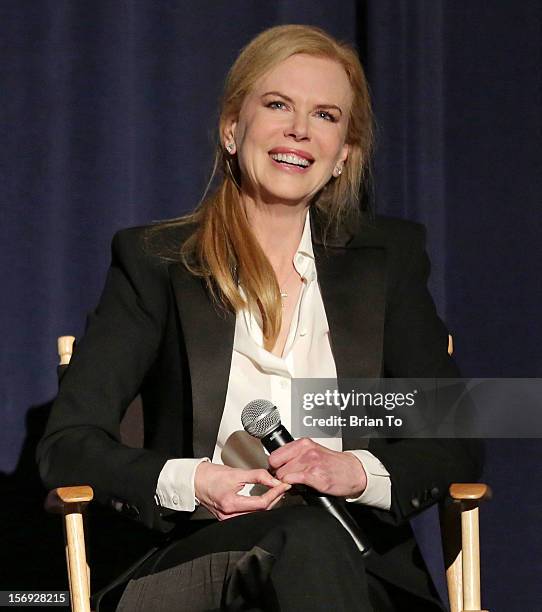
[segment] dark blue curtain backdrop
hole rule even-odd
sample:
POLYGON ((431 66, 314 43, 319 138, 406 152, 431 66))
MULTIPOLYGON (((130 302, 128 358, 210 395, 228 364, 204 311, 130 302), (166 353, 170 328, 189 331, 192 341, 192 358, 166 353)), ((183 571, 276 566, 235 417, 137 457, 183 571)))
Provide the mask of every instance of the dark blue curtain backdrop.
MULTIPOLYGON (((41 514, 42 493, 31 457, 55 392, 56 336, 67 333, 82 335, 86 314, 97 302, 108 264, 110 239, 118 228, 182 214, 198 203, 209 172, 218 97, 225 73, 241 47, 266 26, 294 22, 318 25, 359 47, 370 81, 379 129, 375 165, 376 211, 421 221, 428 226, 428 246, 433 264, 431 285, 439 310, 454 334, 457 358, 466 376, 542 377, 542 261, 541 4, 536 0, 479 2, 456 0, 276 1, 94 0, 5 0, 0 4, 1 44, 1 218, 2 264, 0 484, 2 503, 1 588, 60 588, 63 559, 58 527, 41 514), (30 535, 43 543, 31 554, 30 535)), ((542 597, 540 584, 542 543, 539 526, 542 503, 538 474, 542 463, 541 440, 490 440, 485 478, 494 487, 495 500, 482 509, 484 606, 494 611, 539 610, 542 597)), ((438 575, 433 512, 415 522, 422 546, 438 575)))

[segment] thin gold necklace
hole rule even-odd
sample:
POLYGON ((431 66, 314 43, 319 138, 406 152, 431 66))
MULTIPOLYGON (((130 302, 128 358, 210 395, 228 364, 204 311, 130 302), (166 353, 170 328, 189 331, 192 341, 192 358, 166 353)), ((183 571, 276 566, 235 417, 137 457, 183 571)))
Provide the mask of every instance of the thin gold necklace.
MULTIPOLYGON (((297 271, 292 263, 292 269, 282 284, 284 287, 290 279, 294 272, 298 272, 297 271)), ((280 288, 280 294, 282 299, 284 299, 288 297, 288 292, 280 288)))

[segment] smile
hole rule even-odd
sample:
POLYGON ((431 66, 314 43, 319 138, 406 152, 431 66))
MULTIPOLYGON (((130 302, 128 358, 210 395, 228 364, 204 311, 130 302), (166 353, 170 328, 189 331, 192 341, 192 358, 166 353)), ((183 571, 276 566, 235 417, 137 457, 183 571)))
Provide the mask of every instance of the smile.
POLYGON ((312 162, 307 159, 291 153, 273 153, 269 155, 273 160, 281 164, 284 164, 301 168, 306 168, 310 166, 312 162))

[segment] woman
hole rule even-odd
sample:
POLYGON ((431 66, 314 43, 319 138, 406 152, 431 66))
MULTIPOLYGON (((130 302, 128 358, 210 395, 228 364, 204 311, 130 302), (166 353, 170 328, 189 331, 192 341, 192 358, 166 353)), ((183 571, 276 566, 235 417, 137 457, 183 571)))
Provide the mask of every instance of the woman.
POLYGON ((355 53, 315 27, 282 25, 262 33, 243 50, 227 77, 220 118, 220 143, 215 164, 224 172, 218 189, 188 217, 156 227, 121 231, 113 240, 113 260, 102 298, 66 375, 38 453, 42 477, 49 487, 84 482, 93 486, 96 498, 150 527, 170 533, 172 542, 141 565, 126 589, 119 610, 265 609, 424 610, 441 609, 406 520, 442 497, 451 481, 473 480, 479 467, 474 450, 454 440, 372 440, 367 449, 352 431, 322 443, 302 438, 272 453, 268 460, 275 476, 257 466, 226 467, 227 446, 240 428, 240 412, 248 401, 263 396, 279 406, 287 427, 290 419, 290 385, 292 377, 342 378, 392 376, 441 377, 458 375, 447 353, 447 333, 426 290, 428 263, 423 248, 423 229, 415 224, 387 219, 360 219, 358 196, 367 176, 372 138, 371 112, 365 77, 355 53), (348 498, 351 511, 370 536, 374 551, 365 561, 335 519, 308 507, 274 508, 293 484, 305 484, 327 494, 348 498), (119 442, 119 423, 128 403, 141 390, 145 406, 145 450, 126 447, 119 442), (198 504, 216 518, 191 522, 198 504))

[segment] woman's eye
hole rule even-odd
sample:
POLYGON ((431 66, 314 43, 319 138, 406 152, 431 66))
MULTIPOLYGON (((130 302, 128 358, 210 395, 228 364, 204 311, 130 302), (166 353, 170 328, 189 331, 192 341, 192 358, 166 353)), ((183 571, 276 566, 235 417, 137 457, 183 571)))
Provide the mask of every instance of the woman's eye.
POLYGON ((327 120, 331 122, 336 122, 337 120, 335 116, 328 112, 326 111, 320 110, 318 111, 317 112, 317 116, 323 119, 327 120))
POLYGON ((281 110, 285 108, 286 108, 286 106, 284 102, 280 101, 273 101, 265 105, 269 108, 281 110))

